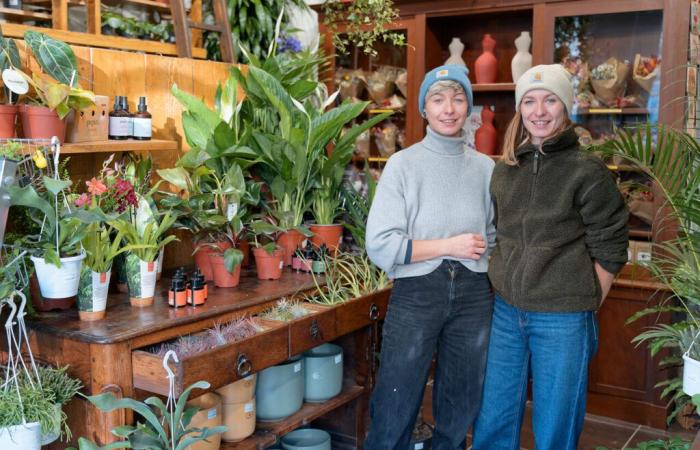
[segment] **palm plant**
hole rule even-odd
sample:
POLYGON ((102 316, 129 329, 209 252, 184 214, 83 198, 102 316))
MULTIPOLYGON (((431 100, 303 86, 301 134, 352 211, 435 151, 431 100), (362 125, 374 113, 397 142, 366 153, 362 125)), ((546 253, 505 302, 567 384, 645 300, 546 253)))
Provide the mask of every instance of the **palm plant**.
MULTIPOLYGON (((677 231, 675 238, 654 245, 653 260, 644 264, 656 280, 664 284, 674 295, 663 299, 659 303, 639 312, 628 319, 628 323, 652 314, 679 312, 683 318, 670 324, 658 324, 643 332, 633 340, 638 343, 647 342, 652 356, 665 348, 686 352, 700 329, 700 145, 691 135, 661 126, 648 125, 633 131, 619 129, 616 138, 594 149, 608 155, 620 156, 636 166, 653 181, 664 201, 663 211, 668 212, 659 223, 661 228, 667 227, 677 231)), ((682 384, 679 378, 673 378, 658 384, 663 387, 662 397, 670 395, 676 402, 676 408, 668 417, 669 424, 690 398, 682 392, 682 384)), ((682 364, 681 356, 676 353, 662 360, 659 364, 665 367, 682 364)))

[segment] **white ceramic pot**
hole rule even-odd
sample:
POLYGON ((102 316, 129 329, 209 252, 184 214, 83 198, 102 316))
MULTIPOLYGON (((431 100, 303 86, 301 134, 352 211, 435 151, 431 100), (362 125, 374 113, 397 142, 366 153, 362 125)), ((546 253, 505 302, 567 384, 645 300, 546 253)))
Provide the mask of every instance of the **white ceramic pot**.
POLYGON ((31 259, 34 264, 39 285, 42 297, 46 299, 64 299, 76 296, 78 291, 81 268, 85 253, 77 256, 62 258, 60 259, 61 265, 60 269, 53 264, 48 263, 42 258, 31 256, 31 259))
POLYGON ((0 428, 0 449, 5 450, 40 450, 41 446, 41 426, 37 421, 32 423, 0 428))
POLYGON ((687 354, 683 354, 684 363, 683 370, 683 392, 690 396, 700 393, 700 362, 692 358, 687 354))

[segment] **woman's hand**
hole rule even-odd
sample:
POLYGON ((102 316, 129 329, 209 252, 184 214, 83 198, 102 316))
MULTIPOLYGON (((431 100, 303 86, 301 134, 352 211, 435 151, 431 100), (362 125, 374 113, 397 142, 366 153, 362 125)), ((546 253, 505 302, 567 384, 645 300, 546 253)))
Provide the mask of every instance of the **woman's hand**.
POLYGON ((609 292, 613 281, 615 276, 606 270, 597 262, 595 262, 594 267, 600 284, 601 290, 601 298, 600 307, 603 303, 609 292))
POLYGON ((443 257, 447 256, 460 259, 471 259, 478 260, 486 251, 486 242, 480 234, 465 233, 448 238, 431 240, 412 240, 412 249, 411 262, 416 262, 443 257))

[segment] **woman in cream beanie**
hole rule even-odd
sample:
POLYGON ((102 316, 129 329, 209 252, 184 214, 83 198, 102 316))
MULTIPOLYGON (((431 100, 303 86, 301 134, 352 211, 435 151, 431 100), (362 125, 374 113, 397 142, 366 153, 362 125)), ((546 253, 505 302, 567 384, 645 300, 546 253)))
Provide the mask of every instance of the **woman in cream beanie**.
POLYGON ((566 70, 560 65, 539 65, 526 71, 516 83, 516 113, 506 132, 502 159, 494 169, 490 189, 496 212, 497 242, 489 264, 489 277, 495 293, 495 300, 482 405, 474 430, 473 450, 507 450, 520 448, 520 432, 528 389, 528 379, 532 378, 532 423, 538 450, 576 450, 585 414, 588 366, 598 347, 598 326, 595 314, 609 290, 614 276, 627 261, 627 210, 613 176, 599 159, 579 149, 577 136, 568 115, 571 111, 574 95, 566 70))

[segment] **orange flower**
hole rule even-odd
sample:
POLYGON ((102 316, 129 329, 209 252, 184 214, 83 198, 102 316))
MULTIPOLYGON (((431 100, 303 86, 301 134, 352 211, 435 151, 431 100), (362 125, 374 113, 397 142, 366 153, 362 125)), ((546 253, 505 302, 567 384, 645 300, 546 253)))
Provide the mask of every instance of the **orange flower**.
POLYGON ((98 196, 104 193, 108 190, 106 185, 100 180, 97 180, 94 176, 91 181, 87 181, 86 184, 88 187, 88 191, 92 194, 98 196))

